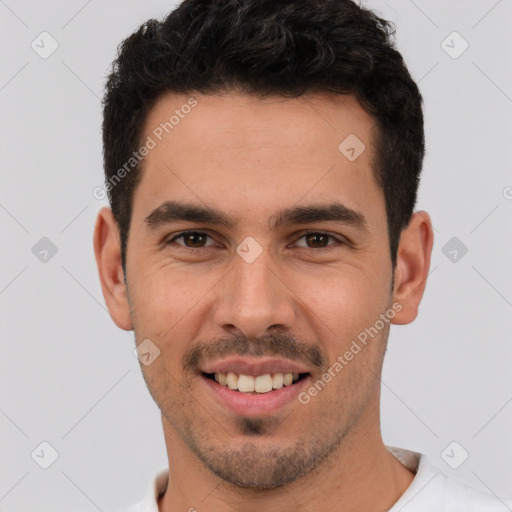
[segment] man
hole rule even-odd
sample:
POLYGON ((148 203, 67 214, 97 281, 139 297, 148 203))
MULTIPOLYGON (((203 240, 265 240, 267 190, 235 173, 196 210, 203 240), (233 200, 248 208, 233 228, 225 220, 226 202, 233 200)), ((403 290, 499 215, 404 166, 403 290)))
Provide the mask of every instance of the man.
POLYGON ((123 42, 107 84, 103 126, 106 187, 112 207, 100 210, 93 240, 103 293, 113 321, 122 329, 134 331, 144 379, 161 413, 170 470, 157 474, 142 502, 129 508, 129 512, 304 510, 455 512, 507 510, 505 502, 438 475, 424 455, 384 445, 379 427, 380 375, 391 324, 407 324, 415 320, 428 276, 434 234, 427 212, 413 212, 424 152, 422 98, 392 42, 390 24, 349 0, 186 0, 162 22, 150 20, 123 42))

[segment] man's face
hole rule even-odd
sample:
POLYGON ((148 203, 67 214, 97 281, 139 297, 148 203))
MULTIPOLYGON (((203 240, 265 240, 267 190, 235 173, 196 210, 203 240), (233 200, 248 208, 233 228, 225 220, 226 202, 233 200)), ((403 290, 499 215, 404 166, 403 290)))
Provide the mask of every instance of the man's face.
POLYGON ((372 120, 351 96, 314 96, 289 100, 278 98, 260 100, 246 95, 231 93, 224 95, 193 95, 198 102, 159 142, 153 131, 186 104, 189 98, 170 94, 162 98, 147 116, 142 142, 150 135, 157 144, 145 158, 144 173, 135 193, 127 251, 127 291, 137 343, 149 338, 160 351, 160 356, 142 370, 151 394, 161 410, 166 433, 173 442, 194 454, 216 475, 240 485, 270 487, 293 481, 318 466, 350 432, 373 428, 378 417, 379 380, 389 325, 377 331, 351 360, 345 362, 314 397, 308 391, 351 347, 392 305, 392 276, 384 197, 372 174, 372 120), (169 200, 216 211, 231 221, 231 225, 202 220, 183 220, 155 210, 169 200), (277 390, 245 394, 213 380, 215 373, 243 375, 239 385, 250 385, 253 376, 265 390, 273 380, 277 390), (277 216, 281 212, 302 207, 327 207, 338 204, 338 217, 277 216), (350 150, 342 152, 337 146, 352 133, 367 147, 354 161, 350 150), (301 374, 297 383, 279 388, 282 373, 301 374), (174 239, 184 231, 197 232, 174 239))

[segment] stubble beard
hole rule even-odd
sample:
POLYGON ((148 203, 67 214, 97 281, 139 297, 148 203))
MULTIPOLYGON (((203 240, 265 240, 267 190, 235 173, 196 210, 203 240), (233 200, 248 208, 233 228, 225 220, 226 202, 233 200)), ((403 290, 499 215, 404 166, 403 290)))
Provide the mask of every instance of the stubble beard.
POLYGON ((272 489, 294 482, 312 471, 324 461, 340 444, 346 432, 338 432, 326 439, 322 433, 315 433, 308 439, 300 438, 291 446, 283 447, 276 443, 258 443, 258 439, 268 438, 271 433, 281 422, 275 418, 237 418, 235 428, 238 433, 255 440, 246 442, 239 448, 226 448, 204 440, 203 435, 197 435, 197 424, 193 425, 187 421, 185 427, 179 434, 193 454, 198 458, 211 473, 226 482, 239 487, 257 489, 272 489))

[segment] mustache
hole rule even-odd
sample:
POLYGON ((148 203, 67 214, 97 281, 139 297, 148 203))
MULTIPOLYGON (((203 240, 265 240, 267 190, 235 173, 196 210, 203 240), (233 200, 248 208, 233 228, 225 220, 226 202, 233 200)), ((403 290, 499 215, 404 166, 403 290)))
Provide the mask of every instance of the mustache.
POLYGON ((201 364, 206 361, 231 355, 250 356, 275 356, 307 364, 316 368, 326 367, 327 359, 318 347, 298 340, 287 334, 272 334, 259 338, 250 338, 242 334, 229 337, 222 337, 206 343, 201 343, 187 350, 182 358, 182 365, 185 370, 198 370, 201 364))

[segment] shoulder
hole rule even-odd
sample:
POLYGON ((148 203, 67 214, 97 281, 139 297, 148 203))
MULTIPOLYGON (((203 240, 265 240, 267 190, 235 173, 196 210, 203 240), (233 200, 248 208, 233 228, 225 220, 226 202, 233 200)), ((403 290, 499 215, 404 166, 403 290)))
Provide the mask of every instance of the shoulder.
POLYGON ((447 505, 456 506, 465 505, 466 509, 478 511, 484 510, 489 512, 494 511, 503 511, 512 510, 512 501, 492 494, 475 489, 466 484, 445 476, 444 474, 439 474, 437 486, 436 486, 447 505))
POLYGON ((433 466, 425 455, 419 453, 392 447, 391 452, 400 460, 417 460, 414 469, 416 475, 412 483, 389 512, 432 512, 432 510, 439 512, 512 512, 512 500, 481 491, 455 479, 448 477, 437 468, 433 466))
POLYGON ((158 505, 158 499, 166 490, 168 482, 169 472, 167 468, 166 469, 162 469, 157 472, 148 486, 145 494, 142 500, 128 507, 115 512, 159 512, 158 505))

